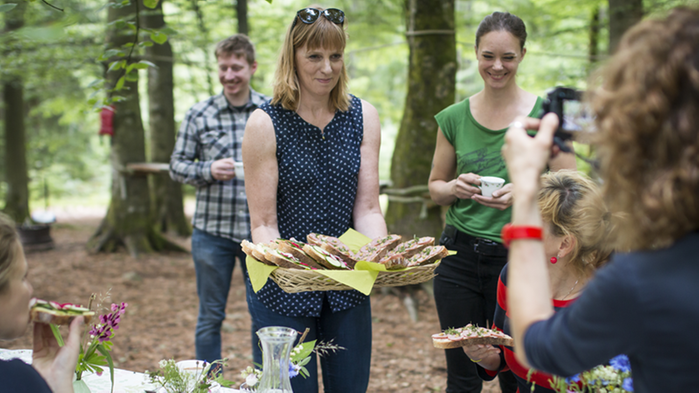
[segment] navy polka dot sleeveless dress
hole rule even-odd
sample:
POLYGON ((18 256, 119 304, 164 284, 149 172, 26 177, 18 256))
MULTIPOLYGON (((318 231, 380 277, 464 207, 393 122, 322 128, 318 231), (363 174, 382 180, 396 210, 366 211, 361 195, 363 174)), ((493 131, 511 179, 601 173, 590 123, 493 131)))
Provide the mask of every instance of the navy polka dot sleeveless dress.
MULTIPOLYGON (((351 108, 346 112, 336 111, 335 116, 323 131, 302 119, 295 111, 285 110, 281 106, 266 104, 259 107, 270 116, 275 130, 279 178, 277 196, 277 217, 280 236, 285 239, 293 238, 305 242, 307 234, 315 232, 337 237, 353 226, 352 217, 358 182, 358 176, 361 162, 360 147, 363 136, 363 118, 361 100, 351 95, 351 108)), ((357 291, 330 291, 304 292, 291 294, 284 292, 273 280, 268 280, 265 286, 254 295, 270 310, 289 317, 320 317, 324 298, 328 301, 332 311, 340 311, 356 306, 368 297, 357 291)))

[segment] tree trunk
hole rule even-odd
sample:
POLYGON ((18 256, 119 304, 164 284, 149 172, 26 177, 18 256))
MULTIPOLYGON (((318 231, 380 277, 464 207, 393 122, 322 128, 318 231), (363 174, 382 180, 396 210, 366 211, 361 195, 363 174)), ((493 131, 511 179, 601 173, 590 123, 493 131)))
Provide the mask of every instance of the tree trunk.
POLYGON ((406 16, 410 55, 409 62, 408 89, 402 122, 396 139, 391 168, 391 177, 394 189, 403 190, 399 195, 389 195, 389 204, 386 216, 389 232, 411 237, 415 235, 438 236, 442 229, 441 208, 431 203, 426 186, 428 179, 435 147, 437 126, 434 115, 454 102, 455 96, 456 53, 455 42, 454 0, 406 0, 406 16))
MULTIPOLYGON (((115 110, 113 121, 114 134, 111 141, 110 159, 112 168, 112 176, 111 199, 107 214, 97 231, 88 242, 88 249, 93 252, 114 252, 123 244, 134 258, 140 253, 161 250, 169 245, 155 229, 150 215, 150 197, 147 175, 133 175, 126 172, 125 168, 128 163, 146 162, 144 131, 140 112, 137 73, 134 80, 126 81, 124 89, 115 93, 125 98, 114 104, 115 110)), ((140 9, 138 2, 133 1, 128 5, 117 8, 108 7, 108 22, 107 45, 108 49, 121 49, 124 44, 135 41, 133 33, 129 28, 116 29, 114 21, 124 19, 138 23, 138 16, 140 9)), ((106 78, 109 85, 114 86, 123 73, 121 69, 106 73, 106 78)))
POLYGON ((643 0, 608 0, 609 10, 609 54, 613 54, 617 47, 623 34, 632 26, 643 18, 643 0))
MULTIPOLYGON (((160 45, 156 44, 146 48, 147 57, 158 67, 148 67, 148 98, 150 138, 150 157, 152 162, 159 163, 168 163, 175 144, 175 129, 173 87, 173 53, 169 40, 160 45)), ((184 213, 182 185, 170 179, 169 174, 165 173, 151 174, 152 212, 157 230, 187 237, 192 233, 184 213)), ((156 29, 164 28, 165 24, 161 0, 155 9, 148 12, 143 19, 145 27, 156 29)))
POLYGON ((236 13, 238 25, 238 33, 243 35, 249 36, 249 31, 247 11, 247 0, 236 0, 235 4, 236 6, 236 13))
MULTIPOLYGON (((20 77, 16 76, 13 80, 3 82, 3 95, 5 114, 5 177, 7 184, 7 191, 4 211, 18 224, 22 224, 30 218, 29 205, 29 184, 26 156, 25 109, 23 94, 23 83, 20 77)), ((20 2, 13 10, 5 13, 5 31, 10 32, 21 28, 24 24, 24 14, 26 7, 26 2, 20 2)), ((12 40, 10 35, 4 40, 12 40)))
POLYGON ((601 28, 600 17, 600 7, 595 7, 592 12, 590 20, 589 43, 589 59, 590 71, 594 66, 599 60, 599 36, 601 28))
MULTIPOLYGON (((210 41, 209 32, 205 22, 205 18, 202 10, 198 4, 198 0, 191 0, 191 4, 197 18, 197 25, 202 35, 204 43, 201 47, 204 58, 204 66, 206 70, 211 70, 211 61, 210 63, 211 56, 208 49, 210 41)), ((211 73, 207 72, 206 74, 208 90, 208 95, 211 96, 215 95, 213 81, 211 77, 211 73)))

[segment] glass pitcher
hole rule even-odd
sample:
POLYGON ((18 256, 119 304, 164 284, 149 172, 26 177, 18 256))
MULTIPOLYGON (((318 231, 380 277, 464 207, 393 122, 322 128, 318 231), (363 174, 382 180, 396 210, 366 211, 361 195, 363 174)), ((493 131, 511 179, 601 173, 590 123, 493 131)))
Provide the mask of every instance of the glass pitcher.
POLYGON ((261 341, 263 354, 263 371, 260 384, 257 390, 258 393, 292 393, 289 375, 290 352, 297 335, 297 330, 287 327, 274 326, 262 328, 256 332, 261 341))

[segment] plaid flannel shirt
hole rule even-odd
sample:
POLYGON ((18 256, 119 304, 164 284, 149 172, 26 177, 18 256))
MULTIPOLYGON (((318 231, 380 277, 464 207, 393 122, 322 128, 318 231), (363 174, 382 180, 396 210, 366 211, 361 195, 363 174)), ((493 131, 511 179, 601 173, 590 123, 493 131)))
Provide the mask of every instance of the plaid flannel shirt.
POLYGON ((270 99, 251 89, 250 100, 243 108, 232 107, 222 93, 196 104, 187 112, 179 130, 170 163, 170 175, 173 180, 196 186, 196 206, 192 224, 196 228, 213 235, 231 239, 238 242, 250 238, 250 220, 245 191, 244 181, 234 178, 228 181, 220 181, 213 178, 211 172, 211 165, 214 161, 225 158, 231 158, 236 161, 242 161, 242 141, 247 120, 252 112, 270 99))

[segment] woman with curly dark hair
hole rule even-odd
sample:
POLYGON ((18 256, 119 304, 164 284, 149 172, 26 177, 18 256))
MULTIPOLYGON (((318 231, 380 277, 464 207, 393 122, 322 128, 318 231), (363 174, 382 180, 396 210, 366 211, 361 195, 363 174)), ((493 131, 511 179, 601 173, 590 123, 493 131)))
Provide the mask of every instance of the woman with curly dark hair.
POLYGON ((615 254, 610 263, 598 271, 578 300, 567 309, 554 313, 551 303, 541 233, 542 220, 537 207, 539 175, 551 153, 552 137, 557 126, 556 116, 549 115, 543 119, 519 118, 509 129, 503 151, 514 186, 513 226, 503 236, 511 238, 508 297, 517 357, 522 364, 553 374, 569 376, 602 363, 619 354, 626 354, 630 358, 635 392, 695 392, 699 382, 696 355, 699 351, 696 333, 699 322, 699 191, 699 9, 679 8, 663 19, 642 21, 625 35, 617 53, 603 70, 600 87, 593 89, 591 104, 596 114, 597 138, 604 197, 611 211, 623 214, 617 237, 610 243, 628 252, 615 254), (540 130, 535 138, 528 138, 524 128, 540 130))

